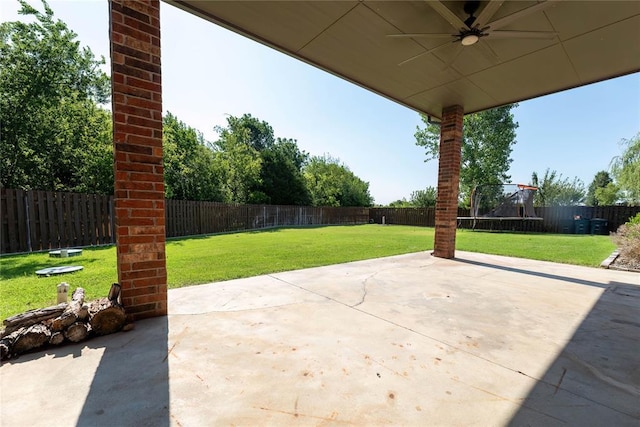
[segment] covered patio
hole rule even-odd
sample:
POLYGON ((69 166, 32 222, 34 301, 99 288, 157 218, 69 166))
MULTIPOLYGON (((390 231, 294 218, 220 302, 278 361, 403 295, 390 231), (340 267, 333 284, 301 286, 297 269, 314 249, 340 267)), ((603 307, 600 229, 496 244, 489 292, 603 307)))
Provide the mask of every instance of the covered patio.
POLYGON ((166 279, 162 139, 162 94, 159 1, 110 0, 118 273, 128 314, 139 321, 133 331, 21 357, 2 366, 1 425, 151 425, 156 426, 251 425, 639 425, 640 363, 637 339, 640 323, 640 275, 634 273, 597 269, 454 251, 463 114, 640 71, 640 3, 624 1, 481 1, 470 15, 462 2, 447 1, 237 2, 168 1, 178 7, 252 38, 441 121, 441 137, 435 251, 283 273, 167 291, 166 279), (508 31, 528 32, 529 38, 509 37, 508 31), (466 23, 472 15, 485 26, 466 23))
POLYGON ((598 425, 637 426, 640 421, 640 360, 637 337, 640 326, 640 274, 589 268, 463 252, 451 260, 419 253, 169 290, 169 315, 140 321, 132 331, 20 357, 2 366, 0 423, 4 426, 99 425, 137 426, 268 425, 426 425, 451 426, 598 425))
MULTIPOLYGON (((292 2, 171 0, 167 2, 363 87, 424 114, 441 123, 434 256, 454 259, 463 115, 640 71, 640 3, 625 1, 354 1, 296 1, 292 2)), ((115 159, 115 203, 118 279, 123 291, 123 302, 133 320, 167 314, 166 283, 164 193, 162 158, 162 87, 160 9, 157 0, 139 1, 110 0, 110 14, 113 120, 115 159)), ((208 49, 215 55, 215 48, 202 39, 203 53, 208 49)))

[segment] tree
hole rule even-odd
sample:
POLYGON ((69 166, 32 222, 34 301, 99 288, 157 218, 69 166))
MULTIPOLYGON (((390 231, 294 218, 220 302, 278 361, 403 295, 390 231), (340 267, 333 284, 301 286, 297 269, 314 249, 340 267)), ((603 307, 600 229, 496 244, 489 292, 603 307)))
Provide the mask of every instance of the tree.
POLYGON ((610 206, 616 204, 620 200, 621 196, 619 187, 615 183, 611 182, 604 187, 600 187, 595 189, 595 197, 598 206, 610 206))
POLYGON ((232 133, 227 135, 224 140, 224 144, 225 149, 216 153, 216 161, 220 166, 220 170, 223 171, 222 180, 222 189, 225 203, 265 203, 267 198, 265 194, 256 189, 262 184, 260 177, 262 161, 258 152, 243 140, 242 135, 232 133))
POLYGON ((0 140, 0 185, 11 188, 58 190, 77 190, 106 192, 112 186, 105 176, 111 141, 109 136, 110 116, 96 105, 107 102, 110 91, 108 77, 100 68, 105 59, 96 60, 89 47, 81 48, 76 35, 64 22, 54 19, 52 8, 43 0, 44 12, 38 11, 23 0, 19 0, 21 5, 20 14, 33 17, 33 22, 5 22, 0 25, 0 140), (87 153, 99 154, 98 160, 89 159, 91 165, 86 165, 87 153))
POLYGON ((609 184, 613 182, 608 172, 604 171, 598 171, 588 188, 586 199, 585 203, 590 206, 596 206, 600 205, 596 193, 597 189, 601 189, 606 188, 609 184))
POLYGON ((611 172, 623 194, 624 199, 631 204, 640 204, 640 133, 639 133, 629 140, 625 139, 621 140, 621 145, 624 149, 623 153, 612 160, 611 165, 611 172))
MULTIPOLYGON (((302 172, 302 168, 308 159, 308 155, 299 149, 295 140, 284 138, 275 138, 273 129, 268 123, 245 113, 242 117, 228 116, 226 127, 215 127, 221 138, 215 143, 221 157, 230 161, 227 151, 234 150, 237 154, 240 147, 236 144, 243 144, 247 147, 245 154, 251 153, 250 157, 245 156, 237 157, 234 161, 245 159, 251 162, 259 159, 258 177, 251 175, 245 176, 232 172, 233 179, 246 182, 227 183, 228 190, 238 185, 243 188, 242 193, 247 195, 243 202, 281 204, 304 205, 310 203, 310 196, 302 172)), ((253 173, 255 165, 248 165, 247 173, 253 173)), ((226 165, 235 164, 238 171, 241 166, 232 162, 226 165)))
POLYGON ((306 164, 308 157, 307 153, 300 151, 295 140, 279 138, 275 143, 261 152, 262 165, 261 172, 261 183, 260 190, 267 195, 267 202, 271 204, 286 205, 309 205, 310 197, 302 172, 302 168, 306 164))
POLYGON ((424 190, 418 190, 411 193, 410 200, 410 204, 415 207, 434 207, 436 204, 437 193, 437 189, 433 187, 429 186, 424 190))
POLYGON ((369 193, 369 184, 363 181, 350 171, 348 167, 340 163, 339 159, 333 158, 328 155, 311 157, 303 171, 313 206, 371 206, 373 203, 373 199, 369 193))
MULTIPOLYGON (((511 111, 518 104, 512 104, 465 116, 463 124, 462 158, 460 176, 460 198, 465 205, 469 205, 471 193, 475 185, 488 184, 500 184, 508 181, 511 177, 507 174, 512 160, 510 156, 513 146, 516 142, 516 130, 518 126, 511 111)), ((418 127, 415 134, 416 145, 425 147, 427 157, 426 161, 437 159, 439 154, 439 146, 440 130, 439 126, 429 123, 427 117, 422 115, 422 119, 426 126, 422 129, 418 127)))
POLYGON ((579 204, 584 200, 585 196, 584 186, 583 182, 576 177, 572 180, 562 177, 562 174, 558 174, 555 170, 551 171, 548 168, 541 180, 539 176, 536 172, 532 172, 532 185, 538 188, 534 196, 534 206, 569 206, 579 204))
POLYGON ((223 175, 218 165, 215 161, 215 153, 208 147, 203 135, 195 129, 187 125, 169 112, 163 117, 163 156, 165 191, 165 196, 172 199, 222 201, 223 197, 221 181, 223 175))
POLYGON ((224 149, 224 143, 229 135, 242 135, 242 141, 258 152, 271 147, 275 141, 274 132, 271 126, 266 122, 253 117, 249 114, 245 114, 241 117, 227 116, 227 126, 225 128, 218 126, 215 129, 220 136, 219 144, 222 144, 220 148, 224 149))
POLYGON ((74 191, 86 193, 113 194, 114 190, 114 177, 112 131, 112 122, 110 112, 94 105, 85 105, 88 110, 87 122, 80 125, 75 134, 78 139, 84 141, 83 147, 78 154, 78 162, 75 166, 79 177, 77 185, 73 188, 68 188, 74 191))
POLYGON ((390 202, 387 206, 393 208, 403 208, 412 207, 412 204, 404 198, 403 199, 399 199, 395 201, 390 202))

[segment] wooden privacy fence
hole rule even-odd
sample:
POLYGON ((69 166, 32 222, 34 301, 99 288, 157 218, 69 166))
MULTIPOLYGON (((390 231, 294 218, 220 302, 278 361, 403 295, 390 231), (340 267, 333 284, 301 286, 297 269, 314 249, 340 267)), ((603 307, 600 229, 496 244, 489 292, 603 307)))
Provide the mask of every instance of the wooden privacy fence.
MULTIPOLYGON (((0 204, 1 227, 0 232, 0 254, 40 251, 69 247, 83 247, 115 243, 113 208, 113 197, 101 195, 39 191, 27 191, 2 188, 0 204)), ((369 222, 369 209, 360 207, 314 207, 226 204, 214 202, 166 200, 166 237, 175 237, 207 234, 281 226, 363 224, 369 222)))
MULTIPOLYGON (((0 192, 0 254, 39 251, 68 247, 82 247, 114 243, 113 196, 41 191, 27 191, 2 188, 0 192)), ((226 204, 213 202, 166 200, 166 237, 176 237, 208 234, 283 226, 363 224, 370 222, 381 224, 384 216, 386 224, 396 224, 435 227, 435 208, 316 207, 226 204)), ((544 220, 503 220, 497 219, 477 221, 474 226, 473 220, 458 220, 458 227, 510 231, 535 231, 557 233, 572 233, 576 216, 585 219, 601 218, 607 221, 605 232, 613 232, 630 218, 640 212, 640 206, 600 206, 536 207, 536 214, 544 220)), ((458 217, 470 216, 469 209, 458 209, 458 217)))
MULTIPOLYGON (((606 206, 600 207, 578 206, 535 207, 537 216, 543 220, 527 219, 505 219, 495 218, 484 220, 475 221, 467 219, 458 220, 458 227, 491 230, 514 231, 532 231, 554 233, 573 233, 574 220, 578 217, 585 219, 603 219, 607 221, 606 232, 615 232, 618 227, 640 212, 640 206, 606 206)), ((371 222, 381 224, 383 215, 387 224, 393 224, 435 227, 435 207, 425 208, 369 208, 371 222)), ((458 212, 458 217, 469 217, 471 211, 460 208, 458 212)))
POLYGON ((0 192, 0 214, 1 218, 0 241, 0 253, 28 252, 67 247, 78 247, 114 243, 112 215, 113 209, 113 196, 43 191, 27 191, 2 188, 0 192))
POLYGON ((536 214, 544 219, 543 223, 545 232, 556 233, 563 233, 572 232, 572 221, 577 217, 584 219, 604 219, 608 221, 607 231, 614 232, 618 229, 618 227, 640 212, 640 206, 600 206, 596 207, 584 206, 556 206, 554 207, 536 207, 536 214))
POLYGON ((366 224, 369 220, 369 208, 357 207, 311 207, 267 205, 238 205, 209 202, 166 200, 166 236, 171 237, 197 235, 282 226, 366 224))
MULTIPOLYGON (((435 225, 435 208, 431 207, 427 208, 369 208, 369 214, 372 223, 383 224, 383 216, 384 218, 384 223, 389 224, 434 227, 435 225)), ((459 208, 459 217, 461 212, 459 208)))

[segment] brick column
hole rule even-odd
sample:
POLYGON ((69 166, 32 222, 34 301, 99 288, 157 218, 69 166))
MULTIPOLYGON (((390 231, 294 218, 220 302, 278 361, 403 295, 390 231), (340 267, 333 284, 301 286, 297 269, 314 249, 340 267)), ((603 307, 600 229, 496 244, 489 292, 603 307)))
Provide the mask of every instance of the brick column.
POLYGON ((159 0, 110 0, 110 26, 112 89, 112 112, 113 120, 115 187, 115 213, 118 279, 122 289, 122 301, 131 319, 167 315, 167 290, 165 248, 165 209, 162 152, 162 115, 159 0))
POLYGON ((438 185, 435 220, 435 229, 434 256, 445 258, 453 258, 455 254, 455 242, 457 221, 459 186, 461 159, 461 152, 463 129, 463 118, 464 114, 463 107, 457 105, 444 108, 442 114, 439 157, 438 185))

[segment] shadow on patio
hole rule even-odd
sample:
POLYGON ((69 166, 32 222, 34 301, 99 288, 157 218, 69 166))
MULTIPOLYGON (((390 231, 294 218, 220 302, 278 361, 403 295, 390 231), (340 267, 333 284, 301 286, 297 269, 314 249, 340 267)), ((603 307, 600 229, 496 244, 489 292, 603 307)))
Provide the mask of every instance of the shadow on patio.
POLYGON ((143 320, 137 324, 137 328, 130 332, 97 338, 88 342, 88 346, 99 349, 104 349, 76 425, 81 426, 116 425, 122 426, 131 424, 134 419, 138 425, 166 426, 170 424, 169 416, 170 412, 168 346, 168 317, 143 320))
POLYGON ((563 424, 570 425, 596 425, 637 426, 640 422, 640 348, 640 287, 625 283, 611 282, 559 355, 532 389, 522 403, 521 407, 510 422, 510 426, 563 424))

